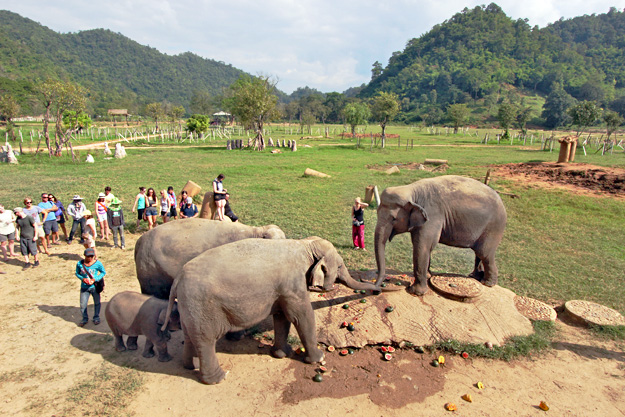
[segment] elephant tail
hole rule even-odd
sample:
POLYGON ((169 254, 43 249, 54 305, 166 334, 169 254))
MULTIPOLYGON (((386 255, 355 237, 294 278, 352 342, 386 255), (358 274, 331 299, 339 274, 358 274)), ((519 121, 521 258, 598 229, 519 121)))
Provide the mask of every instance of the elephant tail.
POLYGON ((164 322, 161 328, 162 333, 167 331, 167 329, 168 323, 174 306, 177 295, 177 286, 179 281, 180 280, 176 279, 173 284, 170 291, 169 300, 164 322))

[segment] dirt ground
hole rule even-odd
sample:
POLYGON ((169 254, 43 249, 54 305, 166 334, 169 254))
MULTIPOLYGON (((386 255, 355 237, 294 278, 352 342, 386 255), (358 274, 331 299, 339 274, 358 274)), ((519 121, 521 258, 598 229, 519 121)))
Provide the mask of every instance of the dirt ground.
MULTIPOLYGON (((110 242, 98 241, 98 253, 108 272, 103 300, 102 324, 79 327, 79 281, 73 274, 83 248, 77 244, 52 246, 51 256, 41 255, 41 267, 23 272, 21 259, 11 259, 0 267, 7 275, 0 275, 0 329, 4 335, 0 342, 0 414, 18 416, 132 415, 137 416, 192 416, 207 415, 230 416, 252 415, 259 416, 330 416, 347 414, 363 416, 416 415, 436 416, 450 414, 443 406, 450 402, 457 404, 457 416, 539 416, 546 412, 537 407, 544 400, 551 408, 546 414, 561 416, 625 416, 625 343, 600 340, 587 330, 558 319, 556 323, 558 331, 551 350, 538 356, 510 362, 469 358, 446 354, 444 367, 433 367, 431 363, 441 352, 417 353, 410 349, 397 349, 390 361, 384 360, 379 346, 368 346, 342 357, 338 351, 327 353, 323 382, 312 381, 319 366, 304 364, 298 355, 280 360, 270 357, 267 342, 249 336, 238 342, 219 341, 218 360, 229 376, 218 386, 205 386, 197 381, 197 371, 184 370, 181 365, 182 332, 174 332, 168 348, 174 358, 171 362, 161 363, 141 356, 144 339, 139 337, 139 351, 116 352, 103 314, 106 303, 116 292, 139 289, 134 267, 133 250, 138 234, 127 234, 127 250, 112 249, 110 242), (462 400, 464 394, 472 394, 473 403, 462 400), (478 389, 477 382, 483 382, 484 389, 478 389)), ((591 176, 575 174, 554 164, 514 164, 495 168, 497 173, 541 185, 547 182, 585 193, 614 193, 623 183, 623 171, 602 169, 607 174, 597 174, 599 167, 586 167, 591 176), (563 177, 572 181, 560 185, 563 177)), ((93 315, 93 304, 90 300, 89 315, 93 315)))

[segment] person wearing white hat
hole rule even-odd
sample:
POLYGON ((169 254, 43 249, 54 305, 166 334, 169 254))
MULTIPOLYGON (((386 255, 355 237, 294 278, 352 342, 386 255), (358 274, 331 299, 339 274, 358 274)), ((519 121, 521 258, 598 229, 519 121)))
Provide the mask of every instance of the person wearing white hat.
POLYGON ((95 203, 95 208, 94 212, 96 215, 97 221, 100 227, 101 237, 104 240, 108 240, 110 233, 107 220, 107 207, 105 203, 105 199, 106 197, 105 193, 99 193, 97 201, 95 203))
MULTIPOLYGON (((86 209, 85 205, 83 204, 82 199, 79 195, 74 195, 72 203, 69 204, 67 208, 67 214, 71 217, 73 221, 71 230, 66 242, 70 245, 78 227, 80 224, 80 237, 86 230, 86 220, 84 217, 84 213, 86 209)), ((83 244, 83 240, 81 236, 80 243, 83 244)))

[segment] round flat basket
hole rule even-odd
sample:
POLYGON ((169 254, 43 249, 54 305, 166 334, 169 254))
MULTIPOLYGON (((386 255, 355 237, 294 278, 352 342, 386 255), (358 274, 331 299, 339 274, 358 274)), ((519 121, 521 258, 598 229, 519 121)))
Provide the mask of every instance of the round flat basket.
POLYGON ((565 303, 565 310, 568 314, 577 319, 589 324, 604 326, 625 325, 625 318, 618 312, 612 309, 596 303, 580 300, 572 300, 565 303))
POLYGON ((555 321, 557 316, 556 311, 548 305, 540 301, 531 298, 519 296, 515 296, 514 303, 517 310, 525 317, 532 320, 549 321, 555 321))
POLYGON ((440 275, 436 276, 432 276, 429 282, 433 289, 444 297, 464 302, 471 302, 481 295, 483 286, 477 280, 463 276, 457 275, 440 275))

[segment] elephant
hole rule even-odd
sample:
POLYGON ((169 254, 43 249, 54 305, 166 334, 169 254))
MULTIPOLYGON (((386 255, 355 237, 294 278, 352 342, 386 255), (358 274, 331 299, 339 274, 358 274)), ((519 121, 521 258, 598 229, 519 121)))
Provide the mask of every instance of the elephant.
POLYGON ((196 218, 164 223, 142 235, 137 241, 134 252, 137 276, 140 283, 142 293, 155 296, 162 299, 168 300, 171 286, 176 276, 187 262, 209 249, 228 243, 248 238, 285 239, 285 234, 278 226, 274 225, 255 227, 238 223, 223 222, 212 220, 196 218))
POLYGON ((259 323, 269 315, 273 316, 275 336, 271 354, 277 358, 288 357, 292 350, 287 341, 291 323, 295 326, 305 349, 305 363, 320 362, 323 358, 323 352, 317 348, 317 339, 314 313, 307 291, 330 291, 337 280, 352 289, 379 291, 380 287, 353 279, 339 254, 329 241, 319 238, 307 238, 300 240, 279 240, 245 239, 208 250, 186 264, 172 286, 168 308, 172 308, 177 297, 184 335, 183 366, 188 369, 195 369, 193 359, 196 355, 200 361, 200 381, 206 384, 217 384, 226 376, 216 359, 215 348, 216 341, 229 331, 244 329, 259 323))
POLYGON ((143 356, 149 358, 155 355, 153 348, 155 344, 158 351, 158 360, 162 362, 170 361, 172 357, 168 354, 167 343, 170 338, 170 331, 181 330, 179 313, 176 304, 169 311, 167 301, 133 291, 124 291, 113 296, 106 306, 105 315, 108 324, 114 335, 116 350, 120 352, 127 350, 123 340, 123 334, 128 335, 127 342, 128 350, 137 350, 137 340, 139 335, 145 335, 146 339, 143 356), (161 329, 166 320, 168 324, 161 329))
POLYGON ((476 180, 459 176, 449 175, 425 179, 407 185, 387 188, 382 193, 377 213, 377 222, 374 239, 376 260, 378 271, 376 285, 380 285, 385 276, 385 246, 396 234, 410 232, 413 246, 413 266, 415 283, 407 288, 408 292, 414 295, 424 295, 428 290, 427 282, 431 252, 439 242, 449 246, 473 249, 476 255, 474 270, 471 275, 481 280, 484 285, 491 287, 497 285, 498 271, 495 261, 495 252, 503 236, 507 218, 506 210, 498 193, 488 186, 476 180))

